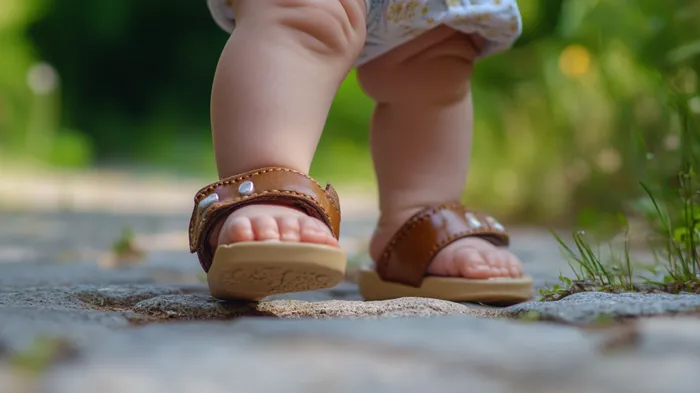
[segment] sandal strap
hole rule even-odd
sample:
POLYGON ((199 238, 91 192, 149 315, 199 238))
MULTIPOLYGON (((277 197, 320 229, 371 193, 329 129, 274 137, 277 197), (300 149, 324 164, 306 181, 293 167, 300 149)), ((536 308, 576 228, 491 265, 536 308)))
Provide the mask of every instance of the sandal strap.
POLYGON ((488 241, 498 246, 509 246, 509 237, 504 227, 497 221, 491 217, 482 213, 470 211, 459 203, 429 207, 419 212, 407 221, 392 238, 376 265, 377 272, 384 281, 394 282, 415 287, 420 287, 426 275, 428 266, 437 253, 449 244, 466 237, 478 237, 488 241))
POLYGON ((310 216, 319 219, 327 225, 335 238, 339 238, 341 215, 338 196, 334 188, 330 185, 323 187, 309 176, 291 169, 276 167, 269 167, 255 170, 220 180, 201 189, 194 198, 194 207, 189 226, 189 241, 190 251, 198 254, 200 263, 206 272, 210 269, 214 254, 214 250, 209 243, 208 239, 219 223, 234 211, 245 206, 255 204, 268 204, 290 206, 301 210, 310 216))

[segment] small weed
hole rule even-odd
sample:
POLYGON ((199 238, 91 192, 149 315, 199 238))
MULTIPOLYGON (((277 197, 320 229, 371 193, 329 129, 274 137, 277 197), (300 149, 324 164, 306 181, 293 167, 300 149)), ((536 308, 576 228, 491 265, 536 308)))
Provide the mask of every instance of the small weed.
POLYGON ((572 280, 560 273, 559 277, 560 284, 555 284, 550 288, 543 288, 539 290, 540 294, 544 299, 549 300, 558 300, 567 296, 570 294, 570 288, 572 288, 573 284, 572 280))
POLYGON ((535 322, 540 321, 541 317, 540 313, 534 310, 531 310, 526 312, 519 316, 519 320, 526 322, 535 322))
POLYGON ((77 351, 70 343, 63 339, 53 337, 44 336, 37 337, 29 348, 22 352, 15 353, 10 360, 11 364, 18 370, 32 375, 36 375, 40 374, 53 364, 57 362, 72 359, 77 356, 77 351))
POLYGON ((554 285, 550 288, 541 289, 542 300, 549 301, 559 300, 574 293, 592 291, 606 291, 610 292, 627 291, 634 291, 634 268, 630 254, 629 239, 625 231, 624 251, 622 257, 617 257, 611 245, 608 259, 604 261, 598 250, 594 250, 591 244, 592 242, 584 231, 578 231, 573 234, 574 248, 566 244, 557 234, 552 232, 560 246, 567 261, 575 277, 574 279, 569 278, 560 273, 559 278, 559 283, 554 285))
MULTIPOLYGON (((612 247, 610 247, 611 254, 610 255, 611 260, 604 263, 601 258, 599 252, 594 252, 590 241, 583 230, 573 233, 573 238, 575 246, 575 250, 569 247, 558 235, 554 234, 557 241, 560 245, 565 254, 565 256, 576 277, 576 282, 587 282, 602 287, 618 287, 631 290, 633 283, 633 272, 629 250, 629 244, 628 237, 625 235, 625 248, 624 257, 621 261, 615 257, 612 247)), ((560 275, 560 279, 569 289, 572 285, 572 281, 560 275)))
POLYGON ((112 246, 112 250, 116 255, 121 256, 130 255, 135 252, 137 252, 137 249, 135 245, 135 236, 133 230, 129 227, 125 227, 122 231, 122 235, 118 240, 114 242, 112 246))
POLYGON ((111 252, 104 256, 100 261, 100 265, 104 268, 112 269, 135 264, 142 261, 145 256, 145 252, 138 246, 132 229, 126 226, 123 230, 120 238, 112 244, 111 252))
POLYGON ((558 235, 554 234, 575 276, 573 280, 560 275, 560 284, 540 291, 544 300, 557 300, 580 291, 632 292, 640 290, 639 280, 651 290, 673 293, 686 292, 700 293, 700 187, 695 169, 698 164, 697 153, 692 150, 700 137, 700 133, 692 131, 690 124, 690 113, 687 101, 674 99, 675 108, 682 127, 682 141, 683 151, 679 174, 676 181, 676 193, 660 186, 661 192, 655 193, 645 182, 639 182, 649 203, 641 203, 645 207, 646 217, 657 233, 649 244, 655 260, 655 265, 644 269, 653 276, 636 275, 630 255, 630 251, 627 220, 621 215, 620 220, 624 225, 624 251, 622 257, 615 256, 610 245, 610 256, 604 261, 598 252, 594 252, 591 241, 583 230, 573 233, 573 247, 568 246, 558 235), (658 281, 659 273, 663 273, 663 281, 658 281))
POLYGON ((697 291, 700 287, 700 210, 696 204, 695 199, 699 193, 695 190, 693 184, 696 176, 692 167, 679 175, 679 182, 681 186, 679 194, 682 200, 682 205, 678 220, 675 224, 669 214, 664 212, 670 211, 668 206, 662 208, 649 188, 643 185, 645 191, 654 204, 658 217, 658 222, 662 225, 661 246, 654 249, 655 259, 664 265, 666 272, 662 283, 652 281, 648 282, 666 287, 669 292, 692 291, 697 291))

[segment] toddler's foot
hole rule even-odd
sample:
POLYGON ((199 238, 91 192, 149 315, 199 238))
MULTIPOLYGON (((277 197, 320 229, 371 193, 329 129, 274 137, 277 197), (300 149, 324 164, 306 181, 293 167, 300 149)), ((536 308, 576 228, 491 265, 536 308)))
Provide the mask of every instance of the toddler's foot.
MULTIPOLYGON (((498 247, 487 241, 476 237, 468 237, 453 242, 439 252, 428 267, 428 274, 438 276, 461 277, 475 279, 483 279, 499 277, 510 277, 517 278, 522 276, 522 262, 506 249, 498 247)), ((373 260, 377 261, 394 235, 404 223, 421 209, 414 209, 402 212, 392 217, 382 217, 372 239, 370 247, 370 253, 373 260)))
POLYGON ((209 240, 214 250, 218 246, 240 242, 261 241, 277 241, 310 243, 328 245, 338 247, 338 242, 332 234, 328 227, 319 220, 309 216, 298 210, 284 206, 272 205, 251 205, 239 209, 232 213, 212 234, 209 240))
POLYGON ((222 179, 201 189, 195 196, 195 206, 190 223, 190 250, 197 255, 200 263, 207 276, 208 285, 212 296, 219 299, 232 299, 258 301, 275 294, 309 291, 332 287, 343 281, 348 256, 339 248, 337 240, 341 220, 338 196, 332 186, 323 187, 308 176, 292 169, 280 167, 264 167, 222 179))

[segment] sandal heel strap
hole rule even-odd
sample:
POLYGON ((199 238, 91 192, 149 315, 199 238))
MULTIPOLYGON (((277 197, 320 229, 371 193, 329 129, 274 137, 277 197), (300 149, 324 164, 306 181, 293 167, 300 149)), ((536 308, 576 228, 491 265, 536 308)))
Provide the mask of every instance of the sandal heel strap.
POLYGON ((208 239, 217 226, 234 211, 248 205, 257 204, 266 204, 286 206, 296 208, 324 222, 330 229, 334 237, 339 238, 341 216, 340 205, 337 193, 331 185, 323 187, 309 176, 297 171, 285 168, 272 167, 255 170, 221 180, 204 187, 194 197, 194 207, 189 226, 189 246, 192 253, 197 253, 201 264, 205 271, 209 271, 215 251, 209 243, 208 239))
POLYGON ((509 237, 504 227, 490 216, 480 213, 471 211, 458 203, 425 208, 407 221, 392 238, 381 257, 376 264, 377 273, 385 281, 394 282, 414 287, 420 287, 427 273, 427 268, 437 253, 450 244, 465 237, 478 237, 491 242, 498 246, 507 246, 509 242, 509 237))

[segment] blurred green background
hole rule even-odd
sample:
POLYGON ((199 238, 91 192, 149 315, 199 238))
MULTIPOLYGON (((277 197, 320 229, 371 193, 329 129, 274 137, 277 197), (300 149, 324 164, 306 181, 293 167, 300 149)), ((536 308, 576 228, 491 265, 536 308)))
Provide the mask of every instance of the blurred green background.
MULTIPOLYGON (((465 198, 472 205, 489 210, 508 221, 555 224, 568 224, 592 219, 590 214, 613 214, 626 209, 642 192, 637 182, 652 173, 671 184, 680 166, 680 151, 685 143, 700 149, 700 136, 695 128, 690 138, 681 139, 681 123, 667 105, 669 91, 683 100, 694 116, 700 113, 700 96, 697 92, 700 55, 700 0, 519 0, 524 22, 524 34, 512 50, 479 63, 474 80, 476 120, 473 163, 465 198)), ((0 0, 0 177, 4 163, 33 159, 60 168, 129 168, 134 171, 161 170, 211 180, 215 175, 209 125, 209 93, 218 56, 228 36, 211 20, 204 0, 163 3, 135 0, 105 2, 77 0, 0 0)), ((373 176, 366 131, 372 104, 360 91, 352 73, 337 95, 313 168, 313 174, 334 183, 371 184, 373 176)))

